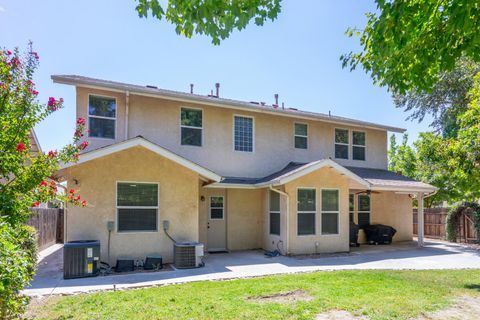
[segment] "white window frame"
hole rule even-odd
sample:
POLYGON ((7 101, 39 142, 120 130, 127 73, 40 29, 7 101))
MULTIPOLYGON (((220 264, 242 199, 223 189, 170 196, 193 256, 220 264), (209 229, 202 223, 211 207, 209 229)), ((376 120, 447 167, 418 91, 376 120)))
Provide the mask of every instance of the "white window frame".
POLYGON ((352 146, 351 148, 352 160, 359 161, 367 161, 367 135, 366 131, 362 130, 353 130, 352 128, 351 133, 351 142, 352 146), (356 147, 363 147, 364 149, 365 154, 365 158, 364 160, 356 159, 353 158, 353 148, 356 147), (353 134, 354 132, 363 133, 365 138, 365 144, 363 145, 355 145, 354 143, 353 134))
POLYGON ((334 139, 334 157, 335 159, 344 160, 349 160, 350 158, 350 131, 352 130, 345 128, 335 127, 334 130, 333 141, 334 139), (347 132, 348 143, 337 143, 336 140, 336 130, 346 130, 347 132), (336 145, 343 145, 347 146, 347 158, 337 158, 336 155, 335 148, 336 150, 336 145))
POLYGON ((279 211, 271 210, 270 204, 271 202, 271 193, 276 191, 273 191, 269 190, 269 196, 268 200, 269 210, 269 217, 268 215, 269 222, 268 220, 269 234, 272 235, 277 236, 281 236, 281 196, 279 193, 279 211), (279 228, 279 232, 278 234, 274 233, 271 232, 271 214, 274 213, 279 215, 279 220, 280 224, 279 228))
POLYGON ((153 233, 159 231, 160 211, 160 184, 157 182, 135 181, 115 181, 115 196, 116 218, 116 229, 115 227, 117 233, 153 233), (157 184, 157 206, 118 206, 118 183, 145 184, 157 184), (118 214, 120 209, 157 209, 156 222, 156 230, 139 230, 123 231, 119 231, 119 218, 118 214))
POLYGON ((340 235, 340 210, 341 198, 340 189, 336 188, 321 188, 320 191, 320 198, 321 196, 320 203, 320 211, 321 215, 320 220, 320 232, 322 236, 336 236, 340 235), (324 211, 322 205, 323 200, 322 197, 323 197, 322 192, 324 190, 333 191, 337 191, 338 195, 338 211, 324 211), (322 218, 324 213, 330 214, 332 213, 336 213, 337 215, 337 233, 323 233, 322 228, 322 218))
POLYGON ((358 194, 357 197, 357 201, 358 205, 357 210, 357 222, 359 225, 359 214, 362 213, 368 213, 369 215, 369 224, 371 224, 372 216, 372 199, 371 195, 365 194, 358 194), (366 211, 360 210, 360 204, 359 197, 361 196, 367 196, 369 199, 369 211, 366 211))
POLYGON ((309 131, 309 127, 308 123, 298 122, 294 122, 293 127, 294 137, 293 141, 294 149, 303 150, 308 150, 309 146, 309 141, 308 137, 309 131), (305 138, 307 143, 306 142, 306 147, 305 149, 301 148, 297 148, 295 145, 295 138, 298 137, 305 138), (307 135, 302 135, 296 134, 295 126, 298 124, 301 125, 305 125, 307 129, 307 135))
POLYGON ((317 221, 318 201, 318 195, 317 197, 318 192, 317 188, 313 187, 298 187, 296 191, 296 199, 297 203, 296 206, 296 218, 297 222, 296 229, 296 233, 297 237, 307 237, 316 236, 317 234, 317 221), (301 190, 314 190, 315 192, 315 211, 299 211, 298 208, 298 191, 301 190), (298 218, 300 214, 310 214, 313 213, 314 215, 314 233, 310 234, 298 234, 298 218))
POLYGON ((246 115, 238 114, 234 114, 232 118, 232 144, 233 150, 234 152, 245 153, 249 154, 250 153, 254 153, 255 151, 255 117, 246 115), (248 151, 238 150, 235 149, 235 117, 239 117, 248 118, 252 119, 252 151, 248 151))
POLYGON ((179 110, 179 122, 180 130, 179 137, 180 141, 179 142, 181 146, 190 147, 203 147, 204 143, 204 125, 203 127, 204 119, 204 112, 203 108, 191 107, 185 106, 181 106, 179 110), (198 110, 201 111, 202 119, 202 126, 200 127, 190 126, 186 125, 182 125, 182 109, 198 110), (201 133, 201 142, 200 146, 184 144, 182 144, 182 128, 199 129, 200 129, 201 133))
MULTIPOLYGON (((221 221, 225 219, 225 197, 222 195, 212 195, 210 196, 209 197, 209 201, 208 205, 209 207, 209 220, 216 220, 221 221), (211 208, 212 210, 211 203, 211 199, 213 198, 222 198, 222 208, 221 206, 222 212, 222 217, 221 219, 217 218, 212 218, 211 213, 211 208)), ((214 209, 220 209, 220 207, 214 207, 214 209)))
POLYGON ((117 122, 118 108, 118 104, 117 97, 100 94, 96 94, 90 93, 88 95, 87 104, 87 108, 86 112, 87 116, 87 123, 88 137, 89 139, 108 140, 116 140, 117 132, 117 122), (102 116, 90 115, 89 109, 90 99, 91 96, 114 99, 115 101, 115 117, 106 117, 102 116), (101 119, 114 120, 115 125, 114 126, 114 137, 112 138, 98 137, 90 136, 90 123, 89 119, 91 118, 96 118, 101 119))

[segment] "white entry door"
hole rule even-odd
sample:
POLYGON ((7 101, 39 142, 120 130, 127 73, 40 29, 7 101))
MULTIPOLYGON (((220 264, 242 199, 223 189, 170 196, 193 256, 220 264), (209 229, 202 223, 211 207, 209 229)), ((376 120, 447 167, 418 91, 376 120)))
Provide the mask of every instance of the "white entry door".
POLYGON ((211 196, 209 199, 209 205, 207 227, 207 243, 208 251, 212 252, 217 251, 226 251, 226 223, 224 197, 222 196, 211 196))

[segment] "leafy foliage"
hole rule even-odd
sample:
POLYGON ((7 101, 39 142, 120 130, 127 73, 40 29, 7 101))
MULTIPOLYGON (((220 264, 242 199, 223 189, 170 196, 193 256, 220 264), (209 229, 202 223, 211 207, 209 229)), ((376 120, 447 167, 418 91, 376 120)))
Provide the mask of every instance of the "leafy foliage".
POLYGON ((474 223, 477 234, 480 234, 480 204, 473 202, 462 202, 458 203, 452 207, 447 216, 446 223, 446 228, 447 238, 449 241, 456 242, 458 236, 457 231, 460 224, 460 218, 462 213, 470 212, 473 216, 474 223))
POLYGON ((453 70, 458 59, 463 56, 480 63, 480 2, 470 0, 441 0, 437 1, 425 0, 375 0, 378 11, 365 14, 368 20, 364 30, 348 29, 346 34, 351 37, 355 35, 359 38, 362 51, 358 53, 352 52, 341 56, 343 67, 348 67, 352 70, 361 65, 366 72, 370 74, 374 82, 381 86, 387 86, 393 92, 402 94, 413 89, 419 91, 430 91, 443 72, 453 70))
POLYGON ((480 64, 464 58, 462 58, 456 64, 455 68, 449 72, 442 72, 438 80, 433 86, 431 91, 419 90, 413 89, 404 94, 394 94, 393 96, 396 107, 403 108, 412 114, 406 119, 422 121, 427 114, 433 116, 433 121, 431 125, 436 132, 440 133, 445 137, 454 137, 458 130, 457 117, 467 110, 469 102, 469 93, 473 86, 474 82, 474 77, 480 70, 480 64))
POLYGON ((218 45, 220 41, 229 37, 233 30, 243 30, 253 18, 255 25, 261 26, 268 20, 275 20, 281 9, 280 0, 193 0, 189 1, 179 0, 168 0, 166 5, 161 4, 159 0, 138 0, 138 4, 136 8, 139 16, 147 19, 149 12, 154 17, 160 20, 164 19, 175 26, 177 33, 189 38, 194 34, 204 34, 211 37, 214 44, 218 45))
POLYGON ((30 50, 22 56, 17 49, 12 52, 8 50, 0 50, 0 244, 0 317, 5 318, 16 318, 22 313, 26 299, 18 293, 33 279, 36 256, 35 237, 25 224, 30 214, 30 208, 50 200, 62 200, 77 205, 87 205, 73 189, 67 194, 59 193, 53 175, 59 168, 59 163, 77 161, 80 150, 88 146, 86 142, 78 143, 83 134, 85 119, 78 118, 73 144, 69 144, 60 150, 52 150, 47 153, 31 152, 30 136, 35 125, 57 110, 62 107, 63 99, 50 98, 46 104, 39 103, 36 98, 38 94, 32 79, 35 70, 38 65, 38 54, 32 51, 30 46, 30 50))

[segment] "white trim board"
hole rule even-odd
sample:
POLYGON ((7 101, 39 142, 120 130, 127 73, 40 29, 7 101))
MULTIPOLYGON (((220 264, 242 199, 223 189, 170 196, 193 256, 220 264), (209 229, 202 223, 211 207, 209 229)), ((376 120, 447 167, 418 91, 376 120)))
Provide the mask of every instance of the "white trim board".
POLYGON ((199 165, 176 154, 168 150, 141 137, 137 137, 135 138, 94 150, 81 154, 78 162, 74 163, 62 164, 61 169, 67 168, 115 153, 139 146, 143 147, 183 166, 195 172, 204 177, 214 181, 219 182, 222 178, 221 176, 199 165))

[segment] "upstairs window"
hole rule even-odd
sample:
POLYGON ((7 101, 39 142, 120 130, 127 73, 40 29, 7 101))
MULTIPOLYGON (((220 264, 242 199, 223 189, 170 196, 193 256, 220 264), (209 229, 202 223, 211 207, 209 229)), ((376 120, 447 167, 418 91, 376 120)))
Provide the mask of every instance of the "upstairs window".
POLYGON ((269 233, 272 235, 280 235, 280 197, 279 193, 270 190, 269 195, 269 233))
POLYGON ((346 129, 335 129, 335 158, 338 159, 347 159, 349 158, 348 154, 349 144, 349 131, 346 129))
POLYGON ((295 123, 294 126, 294 140, 295 148, 300 149, 307 149, 308 143, 308 128, 307 124, 295 123))
POLYGON ((249 117, 241 116, 234 116, 234 150, 237 151, 249 152, 253 152, 254 143, 253 140, 253 118, 249 117))
POLYGON ((359 228, 362 228, 370 224, 370 215, 371 209, 370 196, 365 194, 361 195, 358 195, 358 222, 359 228))
POLYGON ((100 138, 115 139, 116 113, 116 99, 114 98, 91 95, 89 96, 88 115, 88 121, 89 137, 100 138))
POLYGON ((198 109, 181 108, 181 145, 202 146, 202 139, 203 123, 202 110, 198 109))
POLYGON ((352 131, 352 156, 353 160, 360 160, 365 161, 366 146, 365 137, 365 132, 356 131, 352 131))
POLYGON ((117 184, 117 227, 119 232, 140 231, 157 231, 158 203, 158 184, 146 183, 135 183, 123 182, 117 184))

